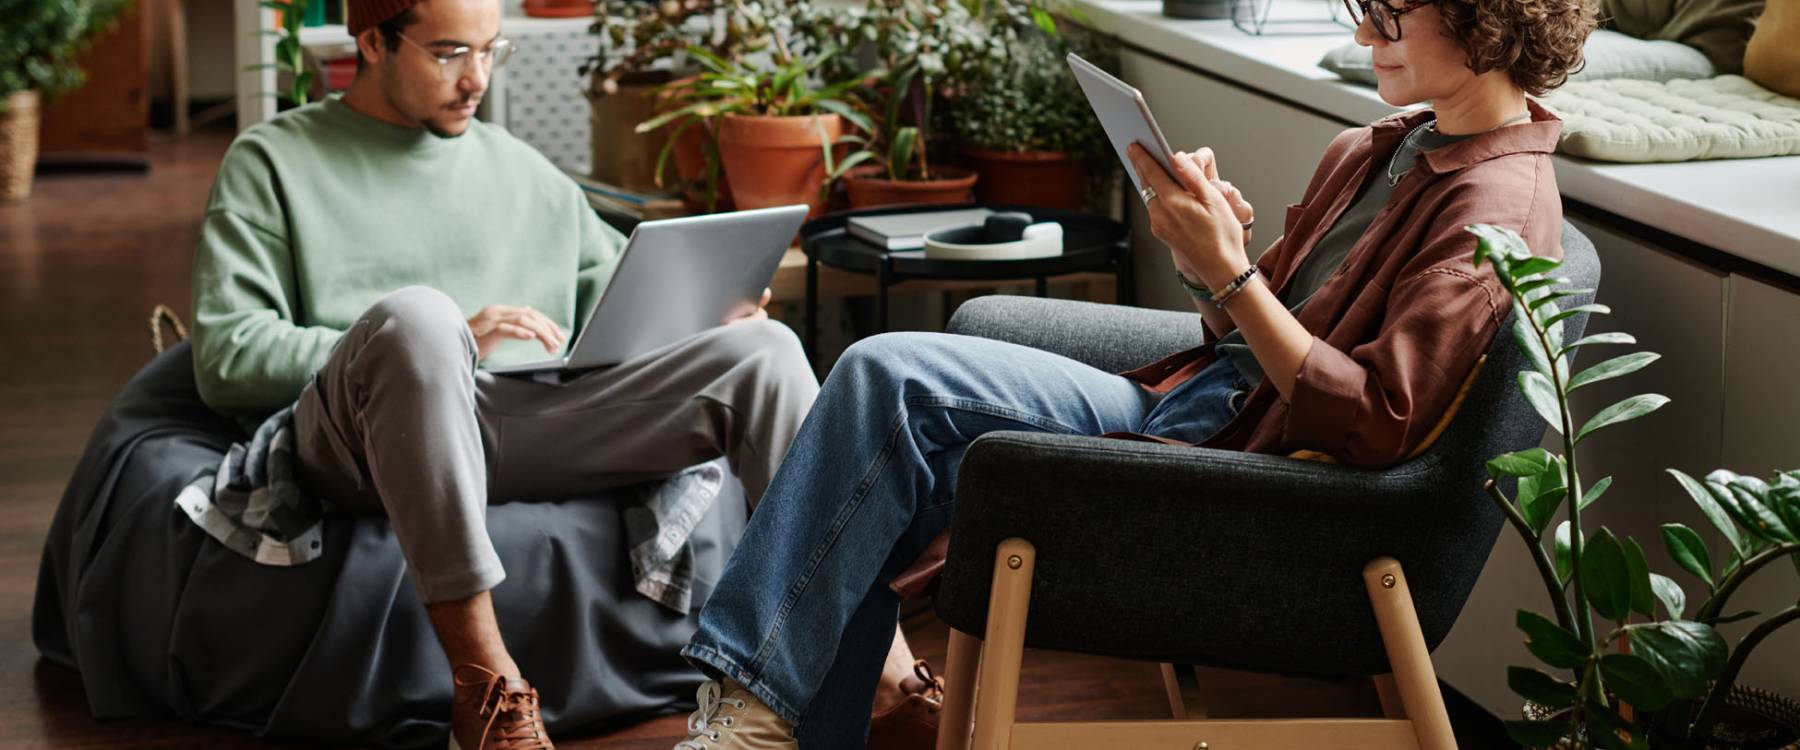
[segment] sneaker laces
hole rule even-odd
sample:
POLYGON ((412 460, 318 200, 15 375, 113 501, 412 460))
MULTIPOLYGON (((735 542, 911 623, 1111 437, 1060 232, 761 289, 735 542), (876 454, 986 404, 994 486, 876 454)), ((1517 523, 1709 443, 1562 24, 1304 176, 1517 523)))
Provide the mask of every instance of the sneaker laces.
POLYGON ((492 740, 494 750, 554 750, 548 739, 543 733, 539 716, 539 698, 535 689, 517 690, 508 689, 506 677, 490 671, 484 680, 466 681, 460 678, 453 678, 457 687, 474 687, 485 682, 480 703, 479 716, 487 718, 476 750, 487 750, 492 740))
POLYGON ((925 687, 917 694, 929 704, 931 713, 935 713, 942 707, 944 698, 944 682, 942 678, 935 675, 934 671, 926 660, 921 659, 915 662, 914 669, 914 674, 925 682, 925 687))
POLYGON ((708 745, 702 744, 702 740, 716 742, 720 741, 720 733, 714 725, 727 728, 733 725, 735 717, 717 715, 724 704, 742 711, 747 705, 743 699, 723 697, 723 685, 718 681, 708 681, 701 686, 696 695, 698 707, 688 718, 688 737, 675 745, 673 750, 708 750, 708 745))

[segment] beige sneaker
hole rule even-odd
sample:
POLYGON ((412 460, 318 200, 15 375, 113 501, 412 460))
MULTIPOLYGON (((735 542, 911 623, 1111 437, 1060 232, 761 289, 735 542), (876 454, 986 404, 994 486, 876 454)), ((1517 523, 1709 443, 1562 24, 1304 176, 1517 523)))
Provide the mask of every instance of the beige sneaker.
POLYGON ((759 699, 738 683, 727 681, 707 681, 697 692, 698 709, 690 716, 688 723, 689 737, 675 744, 674 750, 798 750, 790 724, 769 708, 759 699))

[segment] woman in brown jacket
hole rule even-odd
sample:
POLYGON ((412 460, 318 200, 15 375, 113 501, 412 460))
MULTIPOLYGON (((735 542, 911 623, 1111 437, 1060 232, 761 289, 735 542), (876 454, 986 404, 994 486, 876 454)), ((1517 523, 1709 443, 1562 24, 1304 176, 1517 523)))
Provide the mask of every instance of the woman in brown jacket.
POLYGON ((1332 142, 1300 202, 1287 209, 1280 238, 1253 265, 1246 256, 1255 212, 1221 175, 1210 150, 1176 154, 1170 175, 1136 146, 1131 151, 1153 233, 1165 243, 1204 320, 1205 344, 1120 377, 1025 346, 942 334, 892 333, 858 342, 838 362, 751 521, 683 654, 710 675, 681 748, 807 748, 931 747, 931 689, 907 695, 896 676, 911 660, 895 631, 897 598, 887 586, 948 523, 956 468, 969 441, 990 430, 1034 430, 1132 437, 1270 453, 1314 450, 1355 466, 1380 467, 1398 463, 1422 443, 1492 340, 1508 310, 1507 297, 1490 268, 1474 268, 1470 224, 1489 223, 1515 230, 1540 254, 1560 256, 1561 204, 1550 159, 1561 123, 1526 97, 1558 86, 1578 63, 1595 14, 1586 0, 1345 0, 1358 24, 1355 39, 1372 48, 1381 97, 1395 106, 1432 104, 1343 133, 1332 142))

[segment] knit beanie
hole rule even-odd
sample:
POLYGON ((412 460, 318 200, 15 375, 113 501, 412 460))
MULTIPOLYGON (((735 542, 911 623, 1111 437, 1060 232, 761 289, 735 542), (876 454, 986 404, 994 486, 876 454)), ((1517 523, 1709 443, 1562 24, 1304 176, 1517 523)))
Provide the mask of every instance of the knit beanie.
POLYGON ((348 33, 355 37, 364 31, 398 15, 416 5, 421 0, 347 0, 347 17, 346 22, 348 33))

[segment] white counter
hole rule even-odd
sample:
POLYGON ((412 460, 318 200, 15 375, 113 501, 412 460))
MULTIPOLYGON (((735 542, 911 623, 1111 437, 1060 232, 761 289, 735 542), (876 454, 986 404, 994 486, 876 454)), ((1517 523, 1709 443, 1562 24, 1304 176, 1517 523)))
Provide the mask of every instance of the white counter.
MULTIPOLYGON (((1557 156, 1557 177, 1565 197, 1790 275, 1800 276, 1800 157, 1705 161, 1669 164, 1613 164, 1557 156)), ((1325 52, 1352 39, 1348 28, 1340 35, 1290 36, 1253 36, 1237 30, 1228 20, 1194 21, 1163 17, 1159 0, 1075 0, 1089 25, 1118 36, 1127 46, 1308 108, 1349 125, 1367 123, 1397 110, 1379 99, 1373 88, 1344 82, 1316 65, 1325 52)), ((1308 13, 1323 18, 1329 7, 1316 0, 1276 0, 1276 16, 1308 13)))

